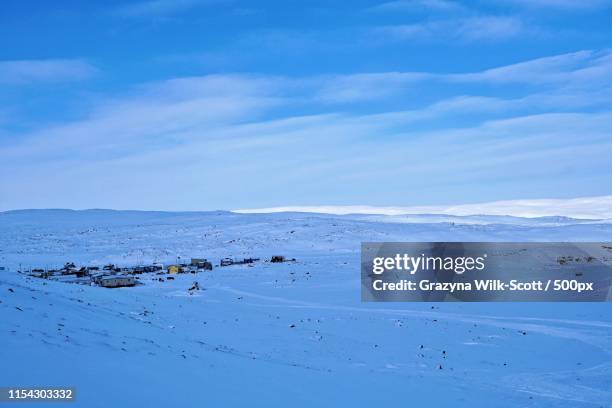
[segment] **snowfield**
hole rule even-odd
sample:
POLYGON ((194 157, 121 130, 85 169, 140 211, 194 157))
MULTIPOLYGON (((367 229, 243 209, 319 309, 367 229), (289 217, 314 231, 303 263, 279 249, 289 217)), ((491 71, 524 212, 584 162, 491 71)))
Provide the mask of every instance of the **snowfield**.
POLYGON ((10 269, 0 272, 0 386, 75 386, 77 399, 67 407, 115 407, 338 406, 567 407, 612 407, 612 309, 609 303, 361 303, 360 297, 359 249, 361 241, 612 241, 612 224, 607 220, 540 217, 413 215, 335 215, 300 213, 244 214, 225 212, 184 213, 113 211, 26 210, 0 213, 0 265, 10 269), (296 258, 298 262, 278 264, 265 263, 216 268, 211 272, 178 275, 161 283, 155 274, 141 275, 142 286, 112 289, 69 284, 27 277, 15 272, 19 267, 59 267, 65 262, 99 265, 110 262, 123 266, 205 256, 216 265, 222 257, 259 257, 263 260, 277 254, 296 258), (186 290, 197 280, 202 290, 191 295, 186 290))

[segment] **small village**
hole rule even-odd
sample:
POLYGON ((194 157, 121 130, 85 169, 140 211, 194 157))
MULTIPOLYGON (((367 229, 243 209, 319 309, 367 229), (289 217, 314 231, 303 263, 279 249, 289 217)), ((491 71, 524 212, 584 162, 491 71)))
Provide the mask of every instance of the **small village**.
MULTIPOLYGON (((108 288, 130 287, 140 284, 138 275, 147 274, 168 275, 165 279, 175 279, 170 275, 192 273, 209 272, 213 270, 213 263, 204 258, 191 258, 189 262, 178 262, 166 265, 158 263, 128 267, 120 267, 113 264, 109 264, 102 266, 78 266, 71 262, 66 262, 62 268, 56 269, 48 269, 36 268, 17 271, 20 273, 37 278, 53 280, 68 283, 87 285, 93 285, 108 288)), ((214 267, 227 267, 235 265, 250 265, 260 261, 260 258, 244 258, 240 259, 224 258, 214 267)), ((280 255, 275 255, 265 262, 273 263, 296 262, 295 258, 290 259, 280 255)), ((158 280, 163 281, 163 276, 158 280)))

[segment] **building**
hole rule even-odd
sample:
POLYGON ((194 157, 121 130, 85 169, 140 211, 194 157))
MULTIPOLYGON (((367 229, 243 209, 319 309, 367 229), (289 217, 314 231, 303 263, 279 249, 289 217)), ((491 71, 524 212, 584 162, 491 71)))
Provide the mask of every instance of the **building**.
POLYGON ((212 270, 213 268, 212 263, 204 259, 205 260, 199 260, 197 263, 193 264, 192 262, 192 265, 196 267, 198 271, 199 270, 212 270))
POLYGON ((87 268, 83 267, 80 268, 80 269, 74 272, 75 276, 81 278, 89 275, 89 272, 87 268))
POLYGON ((229 266, 234 264, 234 263, 233 259, 229 258, 222 258, 220 262, 220 266, 224 267, 225 266, 229 266))
POLYGON ((191 258, 190 266, 191 265, 196 266, 200 263, 208 261, 206 260, 208 259, 200 258, 191 258))
POLYGON ((104 276, 98 279, 98 284, 102 287, 112 288, 123 287, 130 287, 135 285, 135 278, 131 276, 104 276))
POLYGON ((48 278, 48 273, 42 269, 32 269, 30 273, 30 275, 38 278, 48 278))
POLYGON ((183 272, 188 273, 194 273, 198 272, 198 270, 197 266, 193 265, 187 265, 183 267, 182 268, 183 272))
POLYGON ((167 269, 168 274, 173 274, 182 273, 182 267, 179 265, 169 265, 168 264, 167 269))
POLYGON ((191 258, 190 265, 191 267, 195 267, 198 271, 201 270, 212 270, 212 263, 207 260, 208 259, 202 258, 191 258))

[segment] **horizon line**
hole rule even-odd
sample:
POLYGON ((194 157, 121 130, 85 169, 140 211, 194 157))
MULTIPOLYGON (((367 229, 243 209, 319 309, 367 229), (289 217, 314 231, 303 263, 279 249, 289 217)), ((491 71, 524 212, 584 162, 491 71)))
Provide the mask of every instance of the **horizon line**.
POLYGON ((294 212, 336 215, 383 215, 388 216, 417 215, 476 216, 488 215, 493 216, 506 216, 526 218, 551 217, 565 217, 579 219, 612 219, 612 195, 603 195, 561 199, 524 199, 504 200, 475 203, 448 205, 390 206, 360 205, 296 205, 254 208, 232 209, 188 210, 92 208, 27 208, 2 210, 0 214, 25 211, 101 211, 136 212, 180 213, 227 212, 239 214, 265 214, 294 212))

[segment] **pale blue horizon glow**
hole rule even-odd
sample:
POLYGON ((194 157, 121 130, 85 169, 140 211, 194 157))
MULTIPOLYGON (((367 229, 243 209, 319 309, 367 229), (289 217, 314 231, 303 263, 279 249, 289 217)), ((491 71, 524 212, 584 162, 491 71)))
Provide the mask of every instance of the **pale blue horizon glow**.
POLYGON ((458 2, 443 0, 356 1, 343 3, 315 2, 302 3, 180 0, 157 0, 136 2, 58 2, 34 5, 13 1, 3 4, 0 26, 0 211, 24 208, 102 208, 156 210, 198 210, 327 205, 407 206, 446 205, 520 199, 557 199, 612 195, 612 28, 609 24, 612 2, 604 0, 500 0, 489 2, 458 2))

